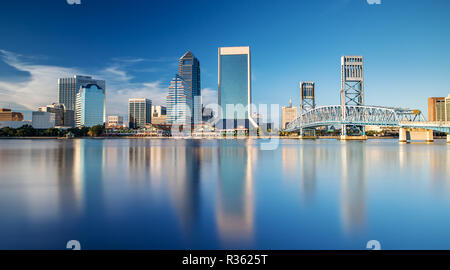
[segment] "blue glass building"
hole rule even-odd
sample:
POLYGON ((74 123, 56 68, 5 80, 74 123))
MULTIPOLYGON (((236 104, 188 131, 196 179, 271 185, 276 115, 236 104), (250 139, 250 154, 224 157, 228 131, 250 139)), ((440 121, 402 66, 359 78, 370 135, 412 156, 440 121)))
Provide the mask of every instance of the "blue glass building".
POLYGON ((85 86, 81 86, 79 91, 76 97, 76 126, 79 127, 85 126, 86 127, 91 127, 97 125, 101 125, 105 123, 106 112, 105 97, 105 90, 96 84, 89 84, 85 86))
POLYGON ((184 80, 181 76, 177 74, 170 83, 169 88, 167 99, 167 116, 166 120, 168 124, 183 125, 190 125, 192 121, 191 112, 192 105, 192 101, 190 97, 189 89, 186 85, 184 80))
POLYGON ((198 59, 188 50, 179 60, 178 74, 183 78, 185 85, 189 95, 192 102, 191 112, 192 118, 192 122, 196 124, 201 124, 202 120, 202 109, 201 90, 200 67, 200 63, 198 59))
POLYGON ((249 110, 251 103, 251 65, 250 48, 248 47, 225 47, 219 48, 219 57, 218 102, 222 109, 222 118, 223 120, 218 123, 218 127, 222 129, 249 128, 250 125, 256 127, 256 123, 251 119, 249 110))

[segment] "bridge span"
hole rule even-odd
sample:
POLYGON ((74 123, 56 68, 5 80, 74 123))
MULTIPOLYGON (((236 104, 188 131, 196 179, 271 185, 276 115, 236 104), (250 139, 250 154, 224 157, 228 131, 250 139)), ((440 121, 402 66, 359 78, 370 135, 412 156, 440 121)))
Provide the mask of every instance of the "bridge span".
POLYGON ((375 106, 355 105, 328 105, 314 108, 302 114, 296 119, 288 124, 285 131, 290 132, 301 132, 306 129, 312 129, 323 126, 343 126, 347 125, 360 126, 388 126, 415 129, 424 129, 442 132, 450 134, 450 122, 426 122, 421 112, 418 110, 399 108, 375 106))

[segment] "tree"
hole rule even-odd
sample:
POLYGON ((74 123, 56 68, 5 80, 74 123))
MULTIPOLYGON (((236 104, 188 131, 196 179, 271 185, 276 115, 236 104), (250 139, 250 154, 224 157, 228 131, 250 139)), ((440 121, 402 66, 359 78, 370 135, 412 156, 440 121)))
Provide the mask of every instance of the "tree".
POLYGON ((97 137, 103 134, 105 129, 104 125, 98 125, 91 127, 89 130, 88 135, 93 137, 97 137))

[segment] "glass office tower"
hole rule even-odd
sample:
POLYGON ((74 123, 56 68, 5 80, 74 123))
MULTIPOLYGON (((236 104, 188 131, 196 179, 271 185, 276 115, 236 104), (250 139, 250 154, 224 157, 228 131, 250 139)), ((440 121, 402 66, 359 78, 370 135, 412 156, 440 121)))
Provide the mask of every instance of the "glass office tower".
POLYGON ((144 98, 132 98, 134 99, 129 99, 129 127, 132 128, 142 128, 151 123, 151 117, 152 101, 148 99, 144 98))
POLYGON ((168 96, 167 97, 167 123, 171 124, 180 125, 190 125, 192 121, 191 112, 192 105, 192 101, 190 98, 189 89, 186 85, 184 79, 177 73, 170 83, 168 96))
POLYGON ((256 127, 256 123, 251 119, 249 110, 251 102, 251 68, 250 47, 225 47, 219 48, 218 59, 219 63, 218 94, 218 102, 222 109, 222 121, 218 124, 224 129, 233 129, 242 127, 249 128, 249 125, 256 127))
POLYGON ((200 63, 196 57, 188 50, 179 60, 179 64, 178 73, 183 79, 185 84, 186 89, 189 93, 192 104, 191 110, 192 120, 194 124, 201 124, 202 120, 202 108, 201 91, 200 68, 200 63))
POLYGON ((81 86, 77 94, 76 99, 76 127, 91 127, 96 125, 100 125, 104 124, 106 119, 105 90, 99 86, 95 84, 89 84, 85 86, 81 86))
POLYGON ((76 98, 77 94, 80 89, 80 87, 85 86, 89 84, 94 84, 98 85, 101 89, 106 90, 106 84, 104 80, 96 80, 89 76, 84 76, 76 75, 71 78, 62 78, 58 79, 58 92, 59 104, 63 104, 66 110, 75 110, 76 104, 76 98))

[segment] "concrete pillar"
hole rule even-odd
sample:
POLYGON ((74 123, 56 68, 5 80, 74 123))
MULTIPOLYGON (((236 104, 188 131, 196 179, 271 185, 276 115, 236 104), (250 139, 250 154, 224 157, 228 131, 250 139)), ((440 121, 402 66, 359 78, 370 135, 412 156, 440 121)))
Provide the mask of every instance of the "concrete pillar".
POLYGON ((407 142, 407 130, 404 128, 400 128, 399 131, 399 142, 407 142))
POLYGON ((433 130, 426 130, 426 142, 433 142, 434 140, 433 134, 433 130))

